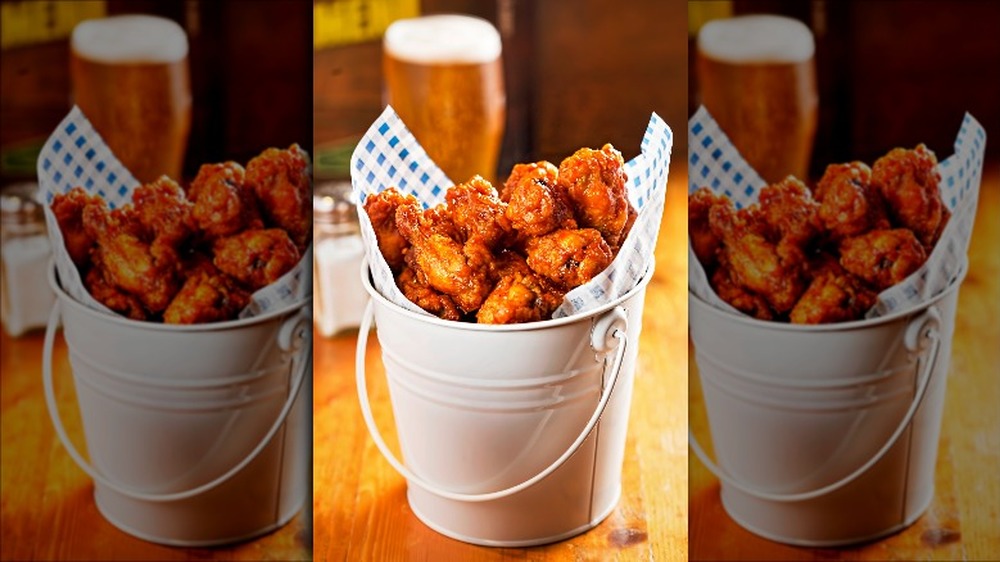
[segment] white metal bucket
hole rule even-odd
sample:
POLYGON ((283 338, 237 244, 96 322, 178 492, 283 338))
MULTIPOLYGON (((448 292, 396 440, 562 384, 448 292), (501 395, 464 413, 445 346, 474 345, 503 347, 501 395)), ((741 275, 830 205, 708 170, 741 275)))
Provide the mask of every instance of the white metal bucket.
POLYGON ((711 461, 691 434, 692 450, 721 481, 722 505, 734 520, 749 531, 769 539, 802 546, 837 546, 874 540, 909 526, 928 508, 933 496, 935 466, 958 292, 965 268, 944 292, 922 306, 875 319, 818 326, 802 326, 760 321, 724 312, 690 294, 690 328, 718 465, 711 461))
POLYGON ((51 314, 44 343, 43 378, 47 404, 57 435, 78 465, 94 479, 96 505, 104 517, 121 530, 142 539, 175 546, 206 546, 236 542, 269 532, 287 523, 302 507, 311 488, 311 335, 308 302, 249 319, 190 326, 175 326, 135 321, 97 312, 77 302, 61 289, 53 266, 48 277, 58 298, 51 314), (52 377, 52 349, 60 320, 64 328, 90 463, 83 458, 66 434, 55 401, 52 377))
POLYGON ((374 441, 391 465, 408 480, 408 503, 417 517, 431 528, 449 537, 486 546, 526 546, 553 542, 577 535, 597 525, 614 510, 621 493, 621 475, 645 290, 654 270, 651 266, 642 282, 625 296, 585 315, 520 325, 493 326, 452 322, 412 313, 388 301, 370 284, 367 267, 362 268, 363 281, 371 299, 362 322, 357 351, 357 383, 362 412, 374 441), (365 377, 365 349, 374 316, 404 463, 397 460, 379 434, 368 401, 365 377))

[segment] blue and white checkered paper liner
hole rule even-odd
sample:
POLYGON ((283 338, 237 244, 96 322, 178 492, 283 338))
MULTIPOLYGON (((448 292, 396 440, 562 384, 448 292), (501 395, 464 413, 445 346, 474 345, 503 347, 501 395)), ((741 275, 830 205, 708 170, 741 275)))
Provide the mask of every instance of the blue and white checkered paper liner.
MULTIPOLYGON (((375 286, 381 294, 396 304, 417 313, 428 314, 405 297, 395 284, 391 270, 379 251, 374 231, 363 207, 365 197, 391 187, 413 194, 426 208, 444 202, 446 190, 454 184, 429 157, 392 108, 388 105, 360 141, 351 158, 352 183, 358 207, 366 253, 375 286)), ((668 125, 653 112, 641 143, 641 154, 625 164, 628 196, 639 213, 634 226, 615 259, 607 269, 589 282, 568 293, 563 304, 552 314, 555 319, 588 311, 623 295, 636 286, 651 264, 663 211, 673 135, 668 125)))
MULTIPOLYGON (((956 276, 965 263, 976 210, 985 149, 986 133, 978 121, 966 112, 954 145, 955 154, 938 163, 942 199, 952 215, 940 239, 923 266, 899 284, 880 293, 876 305, 867 313, 866 318, 873 318, 920 304, 944 290, 956 276)), ((767 185, 742 157, 719 127, 706 108, 700 107, 689 121, 689 194, 701 187, 709 187, 714 193, 728 196, 738 209, 756 203, 760 189, 767 185)), ((689 241, 689 288, 700 298, 720 308, 736 314, 742 314, 718 297, 709 283, 703 267, 694 254, 689 241)))
MULTIPOLYGON (((62 288, 75 299, 94 309, 111 314, 116 314, 93 298, 86 289, 79 274, 65 247, 62 234, 54 215, 49 207, 55 195, 65 193, 77 186, 83 187, 88 193, 101 196, 113 210, 131 201, 133 191, 141 185, 115 156, 79 108, 74 106, 48 139, 40 152, 37 164, 37 173, 49 237, 62 288)), ((303 301, 312 294, 312 246, 310 246, 298 264, 274 283, 254 293, 251 302, 240 314, 240 318, 250 317, 303 301)))

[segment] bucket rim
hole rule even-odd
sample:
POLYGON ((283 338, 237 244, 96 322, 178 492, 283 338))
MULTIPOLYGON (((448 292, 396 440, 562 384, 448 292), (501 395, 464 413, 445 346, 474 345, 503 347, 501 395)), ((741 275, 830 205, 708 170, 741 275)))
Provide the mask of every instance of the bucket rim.
POLYGON ((56 265, 53 259, 48 270, 48 282, 56 295, 60 304, 65 304, 78 311, 127 328, 141 329, 159 332, 186 333, 214 332, 246 327, 265 322, 293 313, 298 310, 305 309, 312 300, 312 294, 301 300, 272 311, 252 317, 218 322, 184 325, 135 320, 115 314, 110 314, 90 308, 70 295, 62 289, 56 265))
POLYGON ((782 332, 805 333, 816 333, 841 332, 865 329, 889 323, 912 315, 928 308, 958 290, 965 278, 968 271, 968 260, 963 260, 961 267, 945 289, 929 299, 883 316, 843 322, 823 324, 795 324, 788 322, 783 322, 760 320, 749 316, 741 315, 721 309, 702 299, 689 287, 688 291, 689 299, 689 307, 704 310, 720 319, 741 324, 760 329, 765 329, 782 332))
POLYGON ((532 332, 568 325, 595 317, 612 309, 643 291, 650 282, 655 272, 655 259, 651 258, 645 273, 638 283, 622 296, 591 310, 564 317, 540 321, 511 324, 484 324, 447 320, 428 314, 420 314, 406 309, 394 303, 380 293, 372 284, 367 257, 362 261, 360 274, 365 290, 374 301, 408 318, 445 328, 491 333, 532 332))

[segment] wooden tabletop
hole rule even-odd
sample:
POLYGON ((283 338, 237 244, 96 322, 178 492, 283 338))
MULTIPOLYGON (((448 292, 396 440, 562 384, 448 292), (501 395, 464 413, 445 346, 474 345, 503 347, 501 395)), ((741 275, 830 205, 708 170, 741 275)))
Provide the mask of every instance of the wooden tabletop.
MULTIPOLYGON (((671 169, 666 209, 656 251, 656 271, 647 291, 623 473, 623 495, 615 511, 602 523, 585 534, 551 545, 529 548, 488 548, 462 543, 439 534, 422 524, 411 511, 405 498, 406 482, 385 462, 369 437, 361 415, 354 383, 356 332, 327 339, 315 337, 314 452, 314 556, 316 560, 454 560, 471 561, 512 560, 687 560, 687 459, 686 284, 686 176, 671 169)), ((376 419, 391 443, 395 441, 386 383, 376 338, 371 338, 367 355, 368 386, 376 419)))
MULTIPOLYGON (((103 560, 197 560, 201 561, 224 560, 311 560, 311 533, 304 510, 284 527, 259 539, 223 548, 173 548, 146 542, 125 533, 112 525, 98 512, 93 496, 94 487, 90 478, 76 466, 56 436, 46 409, 42 386, 41 364, 43 333, 35 332, 14 340, 3 333, 0 339, 0 415, 2 431, 2 507, 0 531, 0 561, 58 560, 98 561, 103 560)), ((82 449, 84 439, 65 342, 58 336, 53 361, 56 399, 71 439, 82 449)))
MULTIPOLYGON (((1000 166, 993 162, 985 170, 969 255, 969 271, 960 291, 937 465, 934 500, 929 509, 913 526, 883 540, 851 548, 835 549, 796 548, 765 540, 741 528, 726 515, 719 500, 719 483, 692 454, 689 473, 690 513, 690 560, 997 560, 1000 556, 1000 480, 997 476, 1000 465, 1000 325, 997 321, 1000 301, 1000 166)), ((709 430, 694 360, 690 364, 690 424, 702 443, 708 443, 709 430)))

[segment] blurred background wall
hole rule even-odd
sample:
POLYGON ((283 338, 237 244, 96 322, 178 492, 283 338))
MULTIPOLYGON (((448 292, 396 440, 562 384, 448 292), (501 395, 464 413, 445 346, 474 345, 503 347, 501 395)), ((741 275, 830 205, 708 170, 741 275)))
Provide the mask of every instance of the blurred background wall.
POLYGON ((47 136, 71 108, 68 38, 74 25, 83 19, 126 13, 156 14, 178 22, 188 34, 193 107, 191 132, 185 162, 185 175, 190 180, 202 163, 233 159, 244 163, 268 146, 284 147, 296 141, 312 154, 312 0, 153 0, 25 1, 0 0, 3 30, 2 61, 0 75, 0 184, 34 178, 36 153, 47 136))
MULTIPOLYGON (((698 101, 696 77, 687 78, 693 37, 701 23, 720 14, 770 12, 787 14, 805 22, 816 33, 820 118, 812 172, 830 162, 859 158, 870 160, 897 145, 924 142, 946 156, 963 113, 970 110, 991 132, 1000 129, 1000 44, 995 40, 1000 3, 980 1, 881 0, 877 2, 849 1, 756 0, 677 2, 638 0, 622 5, 594 0, 291 0, 272 2, 173 0, 22 1, 0 0, 4 28, 0 72, 0 183, 32 177, 37 148, 70 106, 67 36, 77 20, 107 14, 140 12, 160 14, 179 22, 189 34, 194 113, 185 171, 190 176, 200 163, 228 158, 246 159, 264 146, 316 142, 319 175, 343 174, 353 143, 382 108, 381 33, 392 19, 425 13, 464 12, 490 19, 503 33, 509 119, 500 169, 508 169, 514 162, 544 158, 558 160, 580 146, 611 142, 633 157, 650 111, 657 111, 680 134, 698 101)), ((674 154, 686 152, 685 135, 679 134, 674 154)), ((996 161, 998 152, 988 149, 987 157, 996 161)))
MULTIPOLYGON (((438 13, 466 13, 490 20, 501 32, 507 91, 507 129, 498 177, 505 178, 514 163, 548 158, 556 163, 579 148, 613 143, 627 159, 635 156, 651 112, 656 111, 678 134, 686 130, 686 8, 683 2, 633 0, 626 5, 597 0, 316 0, 316 47, 314 72, 315 134, 319 164, 317 173, 334 177, 347 175, 347 160, 356 140, 383 109, 381 61, 381 36, 386 26, 396 18, 438 13)), ((685 135, 675 137, 673 164, 684 165, 685 135)))
MULTIPOLYGON (((923 141, 942 158, 953 154, 952 144, 966 110, 981 122, 989 134, 1000 134, 1000 57, 1000 26, 1000 3, 974 0, 810 0, 689 1, 688 5, 690 78, 688 101, 689 115, 699 106, 698 85, 694 70, 695 41, 699 27, 711 19, 741 14, 776 13, 799 19, 811 28, 816 38, 816 59, 819 100, 819 123, 810 173, 817 178, 829 163, 860 159, 870 163, 896 146, 912 147, 923 141)), ((986 159, 995 164, 1000 160, 994 141, 987 143, 986 159)))

